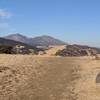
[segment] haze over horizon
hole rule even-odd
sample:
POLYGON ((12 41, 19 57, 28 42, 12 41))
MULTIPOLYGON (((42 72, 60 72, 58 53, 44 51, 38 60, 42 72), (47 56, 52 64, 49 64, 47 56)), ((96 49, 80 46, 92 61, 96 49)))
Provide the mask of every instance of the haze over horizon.
POLYGON ((28 37, 34 36, 32 37, 43 35, 49 35, 65 41, 69 43, 74 43, 83 44, 100 47, 100 38, 99 40, 100 34, 100 12, 99 14, 100 8, 100 1, 98 0, 82 0, 84 1, 76 0, 11 0, 7 1, 5 0, 1 0, 0 3, 0 36, 4 36, 10 34, 16 33, 20 33, 23 35, 30 36, 28 37))

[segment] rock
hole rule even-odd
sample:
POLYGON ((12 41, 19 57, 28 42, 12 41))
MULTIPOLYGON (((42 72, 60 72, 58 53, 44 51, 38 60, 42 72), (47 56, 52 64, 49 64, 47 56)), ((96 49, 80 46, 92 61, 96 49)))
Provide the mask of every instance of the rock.
POLYGON ((96 83, 100 83, 100 73, 98 73, 96 77, 96 83))

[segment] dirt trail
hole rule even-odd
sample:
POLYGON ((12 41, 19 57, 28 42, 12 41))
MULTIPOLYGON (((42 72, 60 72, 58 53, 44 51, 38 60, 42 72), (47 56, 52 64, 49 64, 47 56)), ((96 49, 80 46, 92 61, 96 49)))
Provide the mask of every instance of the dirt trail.
POLYGON ((72 71, 74 66, 77 66, 77 61, 71 58, 71 59, 66 58, 54 57, 36 57, 25 55, 3 55, 0 58, 0 100, 62 100, 66 97, 64 93, 69 91, 70 92, 69 88, 65 88, 70 86, 70 82, 72 81, 72 71))
POLYGON ((100 71, 100 62, 82 57, 69 57, 65 58, 59 57, 36 57, 29 55, 0 55, 0 100, 100 100, 99 91, 100 93, 100 86, 95 83, 96 74, 100 71))

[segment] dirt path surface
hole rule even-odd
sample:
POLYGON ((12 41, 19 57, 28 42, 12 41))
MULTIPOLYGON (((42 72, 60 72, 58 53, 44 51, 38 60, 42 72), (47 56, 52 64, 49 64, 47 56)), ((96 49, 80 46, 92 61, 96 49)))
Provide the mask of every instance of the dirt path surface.
POLYGON ((100 70, 98 69, 100 68, 99 65, 100 65, 99 61, 97 61, 85 58, 77 58, 70 57, 66 58, 56 57, 36 57, 29 55, 0 55, 0 100, 100 100, 99 91, 100 93, 100 87, 95 83, 95 79, 96 75, 100 70))
POLYGON ((58 50, 62 50, 66 48, 66 46, 65 45, 62 45, 58 46, 51 46, 52 48, 48 50, 44 51, 47 53, 45 54, 43 55, 51 56, 55 55, 58 50))

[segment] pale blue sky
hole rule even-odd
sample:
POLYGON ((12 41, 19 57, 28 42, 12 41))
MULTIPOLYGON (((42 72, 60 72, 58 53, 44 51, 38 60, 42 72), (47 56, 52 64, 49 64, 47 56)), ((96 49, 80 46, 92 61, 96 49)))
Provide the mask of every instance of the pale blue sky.
POLYGON ((70 43, 75 43, 88 44, 94 46, 98 46, 100 47, 100 6, 100 0, 0 0, 0 36, 1 36, 14 33, 21 33, 30 37, 31 36, 44 35, 49 35, 53 36, 70 43))

